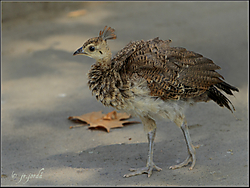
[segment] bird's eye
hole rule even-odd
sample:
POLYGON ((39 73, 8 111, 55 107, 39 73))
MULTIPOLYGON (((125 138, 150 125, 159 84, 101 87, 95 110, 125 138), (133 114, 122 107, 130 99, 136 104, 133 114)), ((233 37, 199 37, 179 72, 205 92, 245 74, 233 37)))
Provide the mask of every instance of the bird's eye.
POLYGON ((90 46, 89 49, 92 53, 95 49, 95 47, 94 46, 90 46))

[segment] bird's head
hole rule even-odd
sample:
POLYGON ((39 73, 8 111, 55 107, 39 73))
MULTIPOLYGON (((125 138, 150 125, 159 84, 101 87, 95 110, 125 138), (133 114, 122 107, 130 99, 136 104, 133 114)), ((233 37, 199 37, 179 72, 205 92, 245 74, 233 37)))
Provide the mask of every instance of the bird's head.
POLYGON ((110 27, 105 26, 102 32, 101 30, 98 37, 91 38, 84 43, 82 47, 81 47, 72 54, 75 55, 85 55, 95 59, 96 61, 104 63, 108 63, 111 61, 111 57, 112 55, 110 50, 107 44, 107 40, 112 39, 116 39, 116 36, 114 32, 115 30, 110 27))

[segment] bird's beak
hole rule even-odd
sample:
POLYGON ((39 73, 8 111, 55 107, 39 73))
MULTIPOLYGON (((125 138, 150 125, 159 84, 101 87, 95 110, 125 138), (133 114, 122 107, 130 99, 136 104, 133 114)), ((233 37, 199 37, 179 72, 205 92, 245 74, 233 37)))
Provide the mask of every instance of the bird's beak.
POLYGON ((74 57, 76 55, 82 55, 80 54, 85 55, 88 53, 84 52, 84 51, 82 47, 81 47, 73 53, 74 57))

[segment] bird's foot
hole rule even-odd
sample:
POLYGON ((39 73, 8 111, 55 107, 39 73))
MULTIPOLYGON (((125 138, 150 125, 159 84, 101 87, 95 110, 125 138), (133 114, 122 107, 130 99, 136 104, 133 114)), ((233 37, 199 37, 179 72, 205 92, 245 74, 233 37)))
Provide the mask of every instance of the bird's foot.
POLYGON ((189 155, 183 162, 177 165, 170 166, 169 169, 175 169, 183 167, 188 165, 190 161, 191 163, 192 161, 191 167, 188 169, 191 170, 194 168, 196 160, 195 155, 189 155))
POLYGON ((157 166, 153 163, 153 164, 145 166, 147 167, 139 168, 132 168, 129 170, 133 172, 124 175, 123 177, 127 177, 125 178, 129 177, 142 174, 145 173, 149 174, 148 175, 149 178, 152 174, 153 169, 157 169, 155 170, 159 171, 163 170, 161 168, 157 166))

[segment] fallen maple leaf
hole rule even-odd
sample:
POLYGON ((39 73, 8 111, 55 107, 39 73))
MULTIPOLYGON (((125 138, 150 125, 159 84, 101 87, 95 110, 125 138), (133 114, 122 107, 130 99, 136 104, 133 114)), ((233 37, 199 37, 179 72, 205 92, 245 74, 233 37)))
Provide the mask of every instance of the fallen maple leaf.
POLYGON ((70 128, 80 127, 85 125, 87 124, 91 125, 87 128, 102 128, 106 129, 107 132, 109 132, 111 128, 122 127, 126 124, 141 123, 137 121, 122 121, 128 119, 132 116, 130 114, 124 113, 118 113, 115 111, 113 111, 107 114, 106 115, 101 112, 103 111, 99 111, 97 112, 93 112, 81 115, 82 116, 71 116, 67 119, 80 123, 85 123, 77 126, 70 126, 70 128))

